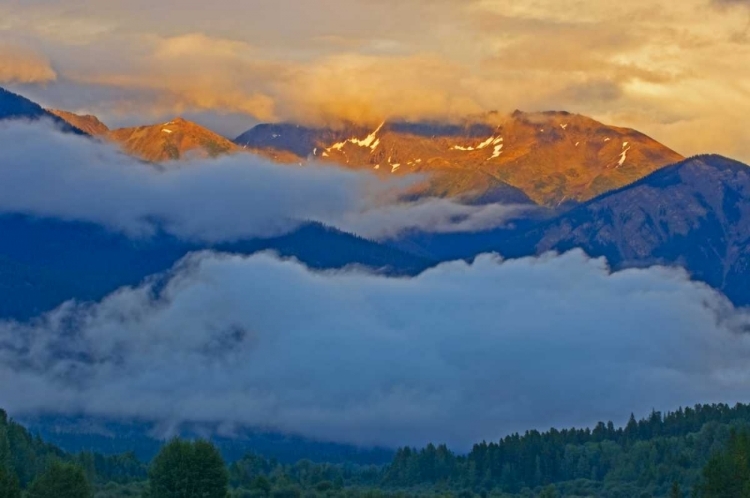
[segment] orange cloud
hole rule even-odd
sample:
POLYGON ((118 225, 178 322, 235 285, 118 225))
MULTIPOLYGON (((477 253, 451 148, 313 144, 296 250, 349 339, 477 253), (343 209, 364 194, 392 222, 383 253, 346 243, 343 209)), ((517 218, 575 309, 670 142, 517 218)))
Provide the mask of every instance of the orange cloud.
POLYGON ((448 62, 433 55, 417 55, 400 57, 368 56, 351 53, 328 58, 292 69, 288 78, 274 87, 281 114, 296 120, 311 123, 334 123, 338 120, 372 123, 392 118, 418 119, 433 118, 453 118, 482 111, 482 107, 471 95, 464 83, 462 75, 468 69, 458 64, 448 62))
POLYGON ((46 83, 56 80, 57 75, 50 65, 49 61, 40 55, 26 48, 17 46, 0 44, 0 83, 46 83))
POLYGON ((69 0, 96 26, 66 21, 75 8, 63 9, 53 0, 39 0, 34 7, 0 7, 0 28, 10 39, 36 33, 66 80, 112 88, 124 97, 114 102, 107 90, 91 108, 107 110, 117 107, 131 114, 162 114, 192 111, 241 112, 263 121, 290 120, 327 125, 344 120, 372 122, 388 118, 449 119, 483 111, 564 109, 640 130, 685 153, 715 151, 750 161, 750 148, 744 134, 750 123, 749 13, 745 9, 716 7, 745 4, 746 0, 685 0, 679 5, 641 0, 582 0, 571 3, 554 0, 409 0, 320 0, 316 2, 248 0, 163 0, 159 2, 98 2, 94 0, 69 0), (71 36, 83 30, 85 38, 71 36))

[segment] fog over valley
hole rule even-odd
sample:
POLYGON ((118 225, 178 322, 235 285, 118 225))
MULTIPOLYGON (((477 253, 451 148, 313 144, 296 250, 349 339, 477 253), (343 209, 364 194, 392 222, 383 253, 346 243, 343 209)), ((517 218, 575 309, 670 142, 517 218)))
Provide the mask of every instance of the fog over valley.
POLYGON ((750 316, 704 285, 690 282, 683 272, 658 268, 610 273, 605 263, 578 252, 508 261, 486 254, 472 263, 445 263, 414 278, 388 278, 357 269, 317 272, 270 254, 242 257, 206 252, 190 256, 171 272, 167 282, 123 289, 95 304, 69 303, 27 324, 7 322, 0 326, 4 383, 0 395, 12 413, 57 412, 152 420, 160 422, 202 421, 254 426, 321 439, 365 445, 423 445, 431 441, 446 442, 463 451, 479 440, 491 440, 524 428, 591 424, 599 420, 622 420, 631 411, 646 415, 653 407, 676 408, 697 399, 713 401, 743 397, 747 380, 750 343, 746 332, 750 316))

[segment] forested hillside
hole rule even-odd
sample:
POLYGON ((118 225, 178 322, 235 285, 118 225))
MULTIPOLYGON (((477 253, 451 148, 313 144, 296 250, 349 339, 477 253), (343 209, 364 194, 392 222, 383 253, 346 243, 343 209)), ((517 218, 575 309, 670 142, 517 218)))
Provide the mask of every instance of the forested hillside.
POLYGON ((193 251, 210 250, 247 255, 263 251, 274 251, 284 257, 293 257, 316 269, 340 268, 354 264, 397 275, 418 273, 435 263, 429 260, 316 223, 308 223, 290 233, 270 238, 257 238, 219 244, 191 243, 162 233, 149 238, 135 239, 94 224, 50 219, 40 219, 23 215, 2 215, 0 221, 0 276, 0 317, 26 320, 52 309, 69 299, 83 301, 98 300, 124 286, 137 285, 146 277, 169 270, 180 258, 193 251))
POLYGON ((663 415, 657 411, 638 422, 633 416, 625 427, 615 427, 613 423, 600 423, 592 429, 534 431, 511 435, 497 442, 476 444, 468 454, 460 455, 442 446, 429 445, 423 449, 401 448, 388 466, 364 466, 351 463, 327 464, 303 460, 290 465, 252 453, 226 464, 212 443, 173 440, 149 463, 141 462, 132 454, 105 456, 88 452, 69 454, 45 442, 0 412, 0 497, 17 498, 23 488, 29 496, 88 497, 88 489, 97 497, 151 496, 221 496, 225 488, 235 497, 443 496, 548 497, 627 497, 696 496, 705 498, 741 496, 750 486, 750 405, 729 406, 721 404, 682 409, 663 415), (219 494, 169 494, 169 486, 194 481, 211 489, 220 489, 219 494), (38 494, 54 481, 78 490, 68 495, 38 494))

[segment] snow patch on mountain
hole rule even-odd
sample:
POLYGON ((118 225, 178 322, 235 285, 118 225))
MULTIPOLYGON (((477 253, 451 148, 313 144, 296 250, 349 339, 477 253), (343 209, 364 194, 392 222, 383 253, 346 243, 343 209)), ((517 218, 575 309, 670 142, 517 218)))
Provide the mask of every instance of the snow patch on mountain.
POLYGON ((349 143, 362 147, 366 147, 374 151, 380 143, 380 141, 377 135, 385 124, 384 122, 378 126, 376 130, 363 139, 351 138, 333 145, 326 149, 328 151, 335 149, 341 151, 346 144, 349 143))
POLYGON ((485 148, 491 144, 496 144, 503 140, 502 137, 495 137, 494 135, 489 138, 475 147, 469 146, 465 147, 458 145, 451 146, 451 150, 468 151, 480 150, 485 148))
POLYGON ((374 150, 380 142, 377 138, 377 133, 381 130, 385 123, 383 121, 378 127, 378 128, 364 139, 362 140, 358 140, 354 138, 349 140, 354 144, 363 147, 368 147, 374 150))
POLYGON ((626 147, 620 155, 620 158, 618 162, 618 167, 621 166, 625 163, 627 156, 628 151, 631 150, 631 147, 626 147))
POLYGON ((503 145, 502 143, 498 145, 495 145, 493 153, 490 159, 494 159, 499 157, 502 153, 503 145))

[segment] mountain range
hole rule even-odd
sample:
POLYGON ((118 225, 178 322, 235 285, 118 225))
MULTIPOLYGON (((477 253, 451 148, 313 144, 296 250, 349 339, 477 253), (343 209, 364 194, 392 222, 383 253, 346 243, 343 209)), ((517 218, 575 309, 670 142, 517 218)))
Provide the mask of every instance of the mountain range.
POLYGON ((521 202, 529 200, 540 205, 554 207, 566 202, 586 201, 606 191, 626 185, 662 167, 684 159, 681 155, 637 131, 605 125, 585 116, 561 112, 527 113, 517 111, 507 118, 492 113, 460 124, 387 122, 373 129, 351 127, 341 130, 311 129, 289 124, 260 125, 239 136, 235 141, 256 150, 281 151, 357 169, 365 168, 384 174, 428 173, 431 178, 419 188, 422 195, 459 198, 472 202, 521 202))
POLYGON ((94 115, 80 115, 66 111, 50 109, 48 112, 65 121, 70 125, 88 134, 120 145, 124 152, 144 160, 157 163, 189 158, 207 158, 239 151, 240 147, 229 140, 197 124, 178 117, 164 123, 111 130, 94 115))
POLYGON ((395 246, 436 260, 469 259, 478 254, 493 251, 512 258, 541 254, 550 251, 564 252, 579 247, 592 257, 604 256, 614 270, 655 265, 665 265, 685 268, 693 278, 702 281, 723 292, 737 305, 750 305, 750 283, 746 278, 750 269, 750 166, 717 155, 706 155, 691 158, 661 169, 630 185, 604 194, 547 220, 525 222, 513 227, 466 234, 443 234, 415 233, 394 242, 395 246))
MULTIPOLYGON (((412 194, 452 197, 468 203, 487 202, 533 203, 547 207, 547 217, 516 220, 511 226, 481 232, 452 234, 410 233, 383 245, 312 224, 279 239, 249 241, 214 248, 247 254, 270 247, 319 268, 339 267, 354 262, 400 274, 414 274, 441 261, 496 251, 509 258, 580 248, 592 256, 605 256, 614 269, 662 264, 684 267, 692 276, 724 292, 735 304, 750 305, 750 288, 745 277, 750 263, 750 171, 746 165, 715 155, 686 158, 635 130, 607 126, 582 116, 561 112, 515 113, 509 117, 485 116, 484 122, 468 121, 462 124, 394 122, 374 127, 358 126, 318 129, 284 123, 258 125, 231 142, 193 123, 178 119, 160 125, 110 131, 93 116, 77 116, 57 111, 53 114, 26 100, 4 91, 0 96, 0 117, 67 120, 68 128, 120 142, 128 153, 156 162, 194 155, 205 156, 251 150, 283 162, 323 161, 354 169, 369 169, 381 175, 430 174, 412 194)), ((134 284, 150 274, 163 271, 189 251, 204 247, 163 236, 147 241, 133 241, 90 226, 50 220, 39 223, 28 218, 0 217, 0 267, 6 299, 0 313, 24 318, 74 296, 93 300, 123 285, 134 284), (100 272, 114 257, 121 271, 108 280, 100 272)))
POLYGON ((351 124, 338 128, 311 128, 289 123, 258 125, 230 141, 194 123, 178 118, 162 124, 107 131, 95 117, 53 111, 72 125, 117 143, 128 153, 152 162, 160 162, 188 157, 205 157, 242 151, 252 152, 281 163, 293 164, 314 161, 355 169, 369 170, 382 176, 422 174, 427 177, 409 192, 410 197, 446 197, 473 204, 501 202, 516 204, 537 204, 552 208, 586 201, 603 192, 629 184, 664 166, 682 160, 683 156, 637 131, 605 125, 587 117, 565 112, 525 113, 518 111, 506 117, 493 114, 477 117, 460 124, 399 122, 386 122, 374 128, 351 124))
POLYGON ((416 274, 436 263, 432 260, 314 223, 305 224, 290 233, 276 237, 248 239, 230 243, 210 244, 184 241, 164 233, 141 239, 134 239, 95 224, 11 214, 0 216, 0 318, 28 319, 56 307, 69 299, 96 301, 122 287, 137 285, 149 276, 166 272, 179 260, 191 252, 206 250, 248 255, 263 251, 273 251, 283 257, 294 257, 314 269, 333 269, 356 265, 392 275, 416 274))

